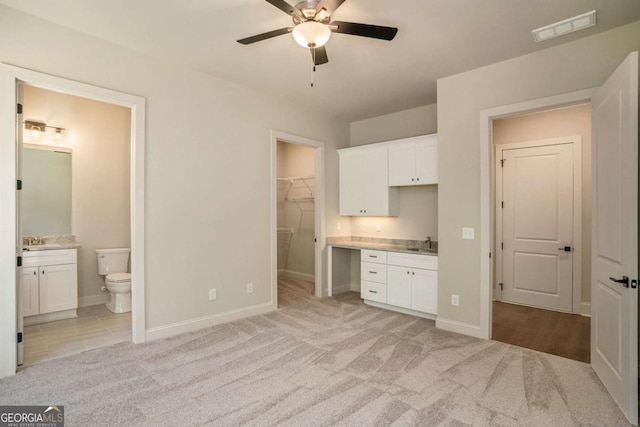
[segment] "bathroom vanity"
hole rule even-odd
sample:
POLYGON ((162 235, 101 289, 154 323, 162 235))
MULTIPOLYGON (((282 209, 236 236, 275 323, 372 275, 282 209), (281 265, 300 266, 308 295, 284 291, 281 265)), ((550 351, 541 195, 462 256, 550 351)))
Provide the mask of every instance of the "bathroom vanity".
POLYGON ((77 317, 78 298, 77 265, 77 249, 63 246, 41 245, 37 250, 31 249, 23 252, 23 283, 22 302, 24 321, 26 325, 77 317))

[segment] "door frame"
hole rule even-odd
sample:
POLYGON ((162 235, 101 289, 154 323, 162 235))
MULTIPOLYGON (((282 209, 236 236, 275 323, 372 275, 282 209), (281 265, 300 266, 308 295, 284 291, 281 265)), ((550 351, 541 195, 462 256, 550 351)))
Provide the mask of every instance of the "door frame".
MULTIPOLYGON (((573 221, 573 240, 572 291, 572 314, 582 314, 581 300, 582 294, 582 258, 583 254, 582 235, 582 180, 583 176, 582 153, 582 135, 571 136, 503 144, 492 144, 495 150, 494 159, 495 178, 494 187, 495 237, 495 242, 502 242, 502 226, 503 212, 500 206, 499 196, 502 192, 502 168, 498 164, 503 150, 541 147, 564 144, 571 144, 573 148, 573 221)), ((502 292, 497 288, 497 284, 502 282, 502 271, 503 252, 495 246, 495 278, 493 283, 494 299, 502 301, 502 292)))
POLYGON ((132 342, 139 343, 146 341, 145 308, 144 220, 145 168, 145 98, 66 79, 6 64, 0 63, 0 155, 0 255, 0 349, 0 378, 15 374, 17 365, 17 350, 16 333, 17 327, 16 256, 21 254, 21 247, 16 247, 17 230, 16 225, 16 179, 17 175, 16 160, 18 145, 16 134, 16 91, 18 82, 45 89, 126 107, 131 109, 131 170, 130 174, 131 236, 132 312, 132 342))
POLYGON ((472 335, 489 340, 492 334, 492 315, 493 287, 495 271, 493 253, 495 253, 495 194, 494 190, 495 170, 494 166, 492 124, 493 120, 510 116, 541 111, 589 102, 598 88, 592 88, 579 91, 513 104, 481 110, 480 115, 480 154, 479 158, 480 168, 480 225, 479 229, 480 263, 480 328, 472 335))
POLYGON ((325 146, 324 142, 311 139, 275 130, 271 130, 270 139, 270 196, 271 200, 270 207, 271 212, 270 217, 271 296, 272 309, 277 310, 278 306, 277 250, 277 149, 278 141, 314 148, 315 186, 315 203, 314 210, 315 234, 317 241, 315 245, 315 263, 314 267, 315 281, 314 295, 319 298, 323 297, 324 282, 323 267, 323 255, 325 251, 325 186, 324 182, 325 166, 325 146))

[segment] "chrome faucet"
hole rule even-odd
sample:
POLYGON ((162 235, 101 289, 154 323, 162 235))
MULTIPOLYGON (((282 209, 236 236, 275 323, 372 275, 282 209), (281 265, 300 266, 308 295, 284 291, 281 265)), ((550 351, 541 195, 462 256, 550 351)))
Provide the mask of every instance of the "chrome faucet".
POLYGON ((432 247, 432 241, 430 236, 428 236, 424 242, 428 247, 428 249, 431 249, 432 247))

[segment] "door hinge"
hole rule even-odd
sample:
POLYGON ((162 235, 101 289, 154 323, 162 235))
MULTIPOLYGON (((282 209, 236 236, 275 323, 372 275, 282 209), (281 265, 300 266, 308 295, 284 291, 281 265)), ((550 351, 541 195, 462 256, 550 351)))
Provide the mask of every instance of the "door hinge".
POLYGON ((501 249, 504 249, 504 242, 502 242, 501 245, 501 249))
POLYGON ((17 190, 22 190, 22 180, 17 180, 17 190))
POLYGON ((492 254, 493 253, 489 252, 489 258, 492 258, 492 254))
POLYGON ((17 258, 17 267, 21 267, 22 265, 22 258, 23 257, 19 256, 17 258))
POLYGON ((632 280, 631 281, 631 288, 636 289, 637 287, 637 281, 638 280, 634 279, 632 280))
POLYGON ((504 201, 502 201, 501 204, 501 208, 504 208, 504 201))
POLYGON ((314 242, 317 243, 317 238, 314 238, 314 242))
POLYGON ((503 283, 499 283, 500 290, 503 291, 503 283))
POLYGON ((16 113, 18 114, 22 114, 23 112, 23 108, 22 104, 18 103, 17 106, 16 113))
POLYGON ((22 332, 18 332, 17 335, 17 343, 22 343, 23 341, 23 334, 22 332))
POLYGON ((506 159, 501 159, 500 161, 501 167, 504 167, 504 163, 506 162, 506 159))

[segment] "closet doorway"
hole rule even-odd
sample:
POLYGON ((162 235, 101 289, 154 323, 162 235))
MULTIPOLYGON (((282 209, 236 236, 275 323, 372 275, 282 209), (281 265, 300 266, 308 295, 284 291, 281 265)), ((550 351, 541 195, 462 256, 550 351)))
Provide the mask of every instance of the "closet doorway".
POLYGON ((322 252, 324 245, 323 218, 323 172, 324 144, 304 138, 273 132, 272 138, 272 276, 274 303, 279 305, 290 292, 322 297, 322 252))

